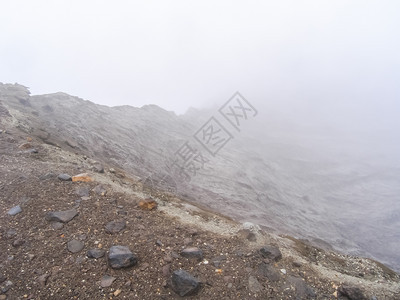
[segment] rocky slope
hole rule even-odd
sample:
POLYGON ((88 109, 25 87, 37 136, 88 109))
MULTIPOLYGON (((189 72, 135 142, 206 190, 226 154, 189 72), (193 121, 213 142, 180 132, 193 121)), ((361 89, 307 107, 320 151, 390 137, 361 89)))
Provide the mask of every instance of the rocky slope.
POLYGON ((382 265, 373 261, 322 250, 288 236, 279 236, 265 232, 250 224, 241 225, 225 217, 194 206, 170 193, 148 189, 137 178, 122 170, 59 147, 48 144, 20 130, 12 120, 2 118, 0 138, 1 151, 0 162, 0 212, 1 216, 0 263, 0 299, 176 299, 190 295, 195 299, 395 299, 400 296, 399 276, 382 265), (84 176, 70 177, 81 173, 90 173, 84 176))
POLYGON ((341 138, 328 137, 324 135, 294 135, 291 130, 282 130, 280 121, 269 121, 277 118, 272 113, 252 119, 239 133, 226 122, 222 123, 234 138, 214 156, 210 155, 193 136, 212 115, 222 121, 217 109, 206 112, 191 110, 181 117, 153 105, 137 108, 128 106, 120 107, 105 107, 62 93, 34 96, 30 96, 28 89, 21 85, 0 84, 2 118, 9 120, 21 130, 49 145, 55 145, 97 160, 107 161, 112 166, 119 167, 141 179, 146 185, 172 191, 181 197, 244 222, 249 221, 260 225, 269 230, 293 235, 307 239, 319 246, 331 245, 336 250, 377 259, 400 271, 400 262, 397 250, 400 246, 400 237, 398 232, 400 208, 398 197, 400 190, 400 149, 377 151, 380 142, 362 143, 353 149, 354 137, 345 141, 341 138), (181 159, 179 150, 186 142, 201 153, 207 162, 189 180, 178 171, 176 162, 181 159))
MULTIPOLYGON (((1 85, 0 118, 0 169, 1 212, 3 216, 1 247, 2 292, 10 299, 30 298, 35 299, 59 298, 98 299, 109 297, 160 299, 177 297, 176 283, 182 274, 173 272, 183 268, 201 282, 201 289, 195 291, 197 298, 251 299, 255 298, 334 299, 349 294, 348 299, 367 299, 374 296, 380 299, 395 299, 399 297, 398 275, 383 265, 370 260, 347 256, 317 248, 304 241, 259 230, 256 226, 243 226, 209 210, 214 208, 240 220, 246 214, 254 214, 265 205, 274 203, 273 194, 267 195, 270 200, 267 204, 257 197, 265 196, 248 184, 248 174, 239 172, 235 158, 243 149, 237 144, 235 148, 222 154, 188 184, 163 176, 173 160, 175 152, 196 130, 203 120, 188 122, 187 117, 179 117, 154 106, 147 106, 140 109, 129 107, 107 108, 62 93, 31 97, 25 87, 18 85, 1 85), (109 256, 111 246, 124 245, 134 253, 137 264, 127 269, 117 270, 111 267, 109 256), (48 211, 62 211, 75 209, 79 214, 65 224, 48 221, 48 211), (94 182, 85 183, 60 180, 57 176, 66 173, 74 175, 88 171, 94 182), (158 208, 153 211, 140 210, 139 202, 150 195, 158 202, 158 208), (273 260, 259 249, 273 245, 279 247, 284 258, 273 260), (195 259, 185 257, 181 250, 197 246, 202 252, 202 258, 194 251, 195 259), (237 198, 248 196, 255 193, 251 212, 237 198), (104 249, 104 257, 92 260, 87 250, 104 249), (18 204, 23 211, 13 216, 6 213, 18 204), (233 177, 236 184, 228 184, 233 177)), ((282 228, 288 221, 277 218, 267 220, 278 225, 282 220, 282 228)), ((261 162, 254 156, 254 164, 261 162)), ((273 204, 271 214, 276 212, 273 204)), ((282 206, 276 202, 276 209, 282 206)))

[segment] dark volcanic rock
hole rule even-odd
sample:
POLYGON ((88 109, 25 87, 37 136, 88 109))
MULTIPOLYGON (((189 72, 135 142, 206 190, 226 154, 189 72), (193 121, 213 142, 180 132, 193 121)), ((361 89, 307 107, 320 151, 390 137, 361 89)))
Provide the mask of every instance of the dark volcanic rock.
POLYGON ((87 252, 87 257, 89 258, 93 258, 97 259, 103 257, 105 255, 105 251, 101 249, 92 249, 87 252))
POLYGON ((279 281, 280 277, 281 277, 279 273, 273 266, 268 264, 262 263, 263 264, 259 265, 257 271, 260 276, 263 276, 267 278, 272 282, 279 281))
POLYGON ((184 257, 189 258, 194 258, 200 260, 204 259, 203 258, 203 251, 196 247, 189 247, 191 248, 187 248, 183 250, 182 250, 180 254, 184 257))
POLYGON ((294 286, 296 294, 296 299, 312 299, 316 298, 316 294, 312 288, 307 285, 305 281, 301 278, 292 276, 289 276, 287 280, 290 285, 290 286, 294 286))
POLYGON ((249 290, 253 293, 257 293, 261 291, 262 290, 262 286, 259 282, 256 277, 252 276, 250 276, 248 282, 249 286, 249 290))
POLYGON ((59 176, 58 174, 58 179, 60 179, 62 181, 72 181, 72 177, 70 175, 66 174, 60 174, 59 176))
POLYGON ((106 195, 107 191, 102 185, 100 185, 96 186, 93 190, 93 192, 94 192, 99 195, 104 195, 102 196, 106 195))
POLYGON ((268 259, 272 261, 279 261, 282 257, 281 251, 280 251, 278 247, 274 246, 265 246, 260 249, 260 252, 263 257, 268 259))
POLYGON ((128 247, 117 245, 119 246, 112 246, 109 251, 108 261, 111 268, 116 269, 127 268, 133 266, 137 264, 137 257, 130 251, 128 247))
POLYGON ((14 216, 22 212, 22 210, 20 206, 18 205, 12 208, 8 211, 8 215, 13 216, 14 216))
POLYGON ((77 253, 81 251, 84 247, 84 243, 78 240, 74 239, 67 243, 67 247, 69 251, 73 253, 77 253))
POLYGON ((53 212, 48 212, 46 215, 46 220, 52 222, 58 222, 67 223, 73 219, 74 217, 78 215, 78 212, 74 209, 70 209, 72 210, 53 212))
POLYGON ((367 300, 367 298, 363 293, 361 289, 357 287, 347 286, 349 285, 344 285, 339 288, 339 295, 345 296, 346 297, 350 300, 367 300))
POLYGON ((171 280, 171 286, 174 292, 175 292, 181 297, 193 295, 197 293, 201 285, 198 279, 197 279, 187 272, 183 270, 178 270, 173 272, 171 280))
POLYGON ((98 173, 104 173, 104 169, 103 165, 102 165, 98 163, 97 162, 94 166, 93 164, 93 170, 98 173))
POLYGON ((12 244, 13 247, 19 247, 23 245, 24 243, 25 245, 25 240, 21 239, 16 239, 12 244))
POLYGON ((211 260, 213 264, 216 268, 219 268, 221 265, 226 259, 226 257, 224 256, 217 256, 219 257, 215 257, 211 260))
POLYGON ((90 191, 89 187, 80 187, 76 189, 76 194, 81 197, 88 197, 90 192, 90 191))
POLYGON ((118 221, 113 221, 108 223, 105 227, 105 231, 110 234, 114 234, 119 232, 126 228, 126 221, 122 220, 118 221))

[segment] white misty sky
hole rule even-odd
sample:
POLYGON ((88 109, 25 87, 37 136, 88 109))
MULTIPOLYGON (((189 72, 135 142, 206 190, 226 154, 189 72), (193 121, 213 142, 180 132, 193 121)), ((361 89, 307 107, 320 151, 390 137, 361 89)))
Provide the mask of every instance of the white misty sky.
POLYGON ((22 83, 30 88, 33 95, 61 91, 101 104, 112 106, 126 104, 137 106, 153 103, 182 114, 189 106, 200 107, 222 104, 237 90, 252 102, 267 109, 274 107, 280 110, 318 114, 322 112, 349 115, 348 121, 357 113, 367 120, 391 124, 400 111, 400 57, 400 1, 337 1, 235 1, 229 0, 209 1, 84 1, 2 0, 0 14, 0 82, 22 83))

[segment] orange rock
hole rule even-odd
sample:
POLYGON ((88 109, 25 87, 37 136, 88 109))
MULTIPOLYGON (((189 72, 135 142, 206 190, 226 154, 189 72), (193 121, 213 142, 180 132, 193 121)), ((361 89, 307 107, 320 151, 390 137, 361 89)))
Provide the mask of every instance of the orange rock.
POLYGON ((32 142, 32 138, 31 137, 27 137, 26 139, 28 142, 32 142))
POLYGON ((86 173, 82 173, 72 177, 72 181, 75 182, 91 182, 94 180, 89 176, 90 175, 86 173))
POLYGON ((141 209, 148 210, 152 210, 156 208, 157 208, 157 202, 154 200, 149 198, 147 199, 142 200, 139 202, 139 206, 141 209))

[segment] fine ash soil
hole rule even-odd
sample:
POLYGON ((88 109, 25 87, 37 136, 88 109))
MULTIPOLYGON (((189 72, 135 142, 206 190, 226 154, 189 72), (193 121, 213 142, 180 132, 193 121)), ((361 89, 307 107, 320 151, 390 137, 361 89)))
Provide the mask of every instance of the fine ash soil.
POLYGON ((109 172, 107 165, 103 174, 93 172, 94 161, 80 155, 34 140, 16 129, 10 128, 5 132, 0 133, 0 235, 0 299, 181 299, 170 287, 171 272, 180 269, 187 271, 202 282, 200 291, 191 299, 348 299, 338 292, 341 286, 359 287, 367 297, 354 299, 400 299, 399 275, 384 266, 367 259, 351 257, 318 249, 305 242, 290 237, 276 236, 253 228, 242 230, 242 226, 223 216, 215 214, 192 203, 188 203, 168 193, 144 190, 139 179, 120 170, 109 172), (138 265, 128 269, 115 270, 108 267, 107 256, 108 249, 114 245, 128 246, 138 257, 138 265), (60 229, 55 229, 45 218, 46 212, 66 210, 76 208, 80 214, 60 229), (276 262, 263 258, 259 250, 264 245, 277 245, 284 257, 276 262), (56 177, 62 173, 74 175, 87 171, 95 181, 87 183, 61 181, 56 177), (179 253, 188 246, 201 248, 205 257, 200 261, 182 257, 179 253), (116 220, 125 220, 128 226, 118 234, 105 233, 105 224, 116 220), (158 203, 158 208, 150 211, 140 209, 137 202, 151 195, 158 203), (81 240, 84 244, 83 250, 74 254, 68 251, 67 243, 73 239, 81 240), (275 282, 257 270, 261 264, 268 264, 278 278, 275 282), (95 248, 104 249, 107 255, 98 259, 89 259, 86 255, 87 251, 95 248), (105 274, 116 278, 110 287, 101 287, 100 281, 105 274), (28 141, 39 153, 31 153, 18 147, 28 141), (22 206, 22 212, 14 216, 7 215, 8 210, 17 205, 22 206), (100 184, 107 190, 105 195, 97 194, 91 190, 100 184), (76 192, 89 188, 89 197, 82 197, 76 192), (219 265, 213 262, 222 255, 224 259, 219 265), (300 284, 293 284, 300 279, 300 284))

